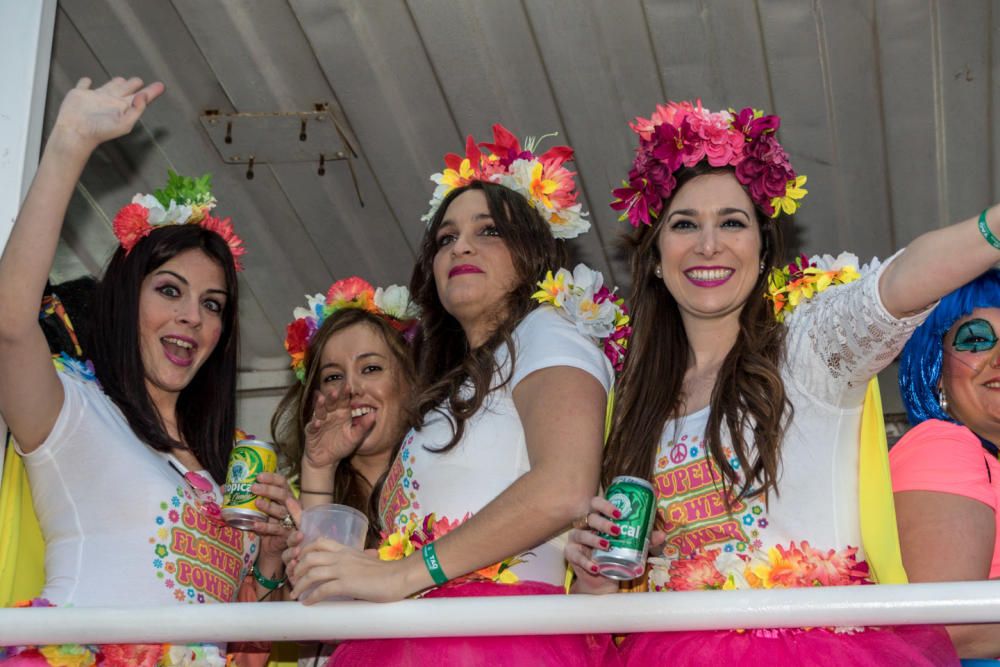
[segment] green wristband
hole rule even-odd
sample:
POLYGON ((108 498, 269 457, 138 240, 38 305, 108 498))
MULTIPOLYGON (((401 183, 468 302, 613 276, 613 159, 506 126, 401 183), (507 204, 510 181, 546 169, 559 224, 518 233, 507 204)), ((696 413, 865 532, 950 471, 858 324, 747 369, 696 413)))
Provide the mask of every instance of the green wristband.
POLYGON ((437 556, 435 547, 433 541, 422 547, 421 551, 424 562, 427 569, 435 583, 440 586, 445 584, 450 580, 441 567, 437 556))
POLYGON ((252 574, 256 582, 265 589, 272 591, 278 588, 285 583, 286 579, 284 576, 280 580, 270 579, 264 576, 259 569, 256 560, 252 567, 252 574))
POLYGON ((1000 240, 992 232, 989 228, 986 220, 986 216, 988 209, 984 209, 980 215, 978 221, 978 228, 982 235, 990 245, 999 250, 1000 250, 1000 240))

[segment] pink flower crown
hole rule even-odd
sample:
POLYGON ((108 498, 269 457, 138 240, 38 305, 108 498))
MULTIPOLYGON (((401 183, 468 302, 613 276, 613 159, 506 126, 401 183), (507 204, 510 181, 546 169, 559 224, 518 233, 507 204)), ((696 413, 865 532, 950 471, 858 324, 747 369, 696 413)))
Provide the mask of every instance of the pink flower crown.
POLYGON ((451 152, 445 156, 445 171, 431 175, 431 179, 437 186, 430 201, 430 209, 421 219, 429 224, 446 196, 454 189, 478 181, 496 183, 507 187, 524 196, 547 222, 555 238, 572 239, 589 230, 590 226, 581 204, 577 202, 578 194, 572 172, 563 165, 573 159, 574 150, 567 146, 554 146, 540 156, 535 154, 539 143, 550 135, 526 138, 523 147, 517 137, 500 124, 493 125, 494 144, 482 143, 477 145, 471 135, 467 137, 465 158, 451 152))
POLYGON ((638 117, 630 126, 640 139, 632 169, 623 187, 612 191, 616 199, 610 206, 621 213, 619 220, 628 220, 632 226, 649 225, 661 214, 665 200, 673 194, 677 185, 674 173, 682 167, 692 167, 705 159, 711 167, 735 166, 735 176, 748 191, 754 203, 774 219, 782 212, 792 215, 807 192, 803 187, 807 179, 805 175, 797 176, 775 135, 781 118, 747 107, 739 111, 709 112, 698 99, 694 104, 688 101, 658 105, 650 119, 638 117))
POLYGON ((247 252, 242 241, 234 232, 230 218, 219 219, 208 215, 217 202, 210 191, 211 175, 206 174, 197 179, 180 176, 172 171, 168 171, 168 181, 166 187, 151 194, 136 194, 130 203, 119 210, 113 221, 113 231, 126 253, 130 252, 139 241, 149 235, 157 226, 195 224, 220 235, 229 247, 237 272, 243 268, 239 258, 247 252))
POLYGON ((284 345, 291 358, 291 366, 300 382, 305 382, 305 357, 309 345, 327 317, 341 309, 360 309, 380 316, 409 341, 415 336, 419 315, 419 308, 412 300, 406 286, 392 285, 386 288, 375 288, 365 280, 355 276, 335 282, 326 294, 306 295, 307 307, 297 307, 293 312, 294 319, 287 327, 284 345))

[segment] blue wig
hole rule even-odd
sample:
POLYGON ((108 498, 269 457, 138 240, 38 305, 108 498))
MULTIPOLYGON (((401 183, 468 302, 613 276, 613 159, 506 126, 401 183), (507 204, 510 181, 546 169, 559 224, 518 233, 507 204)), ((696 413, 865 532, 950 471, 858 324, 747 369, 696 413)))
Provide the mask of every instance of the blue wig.
POLYGON ((899 387, 910 424, 914 426, 928 419, 936 419, 954 422, 956 421, 939 407, 937 388, 942 368, 943 348, 943 339, 955 322, 969 315, 977 308, 1000 308, 1000 271, 991 269, 969 283, 945 296, 925 321, 916 329, 904 348, 900 358, 899 377, 899 387))

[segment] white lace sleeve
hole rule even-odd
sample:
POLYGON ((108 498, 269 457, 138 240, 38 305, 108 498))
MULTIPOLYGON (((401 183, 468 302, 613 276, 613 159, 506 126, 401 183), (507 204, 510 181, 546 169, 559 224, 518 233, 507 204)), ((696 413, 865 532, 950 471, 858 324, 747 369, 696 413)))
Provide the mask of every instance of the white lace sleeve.
POLYGON ((861 403, 868 381, 896 357, 913 331, 930 314, 930 308, 919 314, 902 319, 895 318, 884 307, 878 291, 879 279, 884 269, 901 253, 897 253, 881 265, 862 272, 861 278, 849 284, 832 287, 799 305, 787 319, 786 359, 787 367, 784 376, 791 379, 804 391, 827 404, 840 407, 861 403))

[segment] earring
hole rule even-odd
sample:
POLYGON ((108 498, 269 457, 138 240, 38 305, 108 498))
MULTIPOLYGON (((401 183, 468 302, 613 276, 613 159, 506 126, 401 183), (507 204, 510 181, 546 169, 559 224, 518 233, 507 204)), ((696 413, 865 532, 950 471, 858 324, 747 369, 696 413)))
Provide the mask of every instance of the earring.
POLYGON ((940 387, 938 394, 938 403, 940 408, 943 412, 947 414, 948 408, 948 401, 943 387, 940 387))
POLYGON ((759 265, 760 269, 760 273, 764 272, 766 268, 766 264, 764 260, 761 260, 759 265))
POLYGON ((662 278, 662 271, 661 267, 658 263, 654 268, 654 275, 658 278, 662 278))

